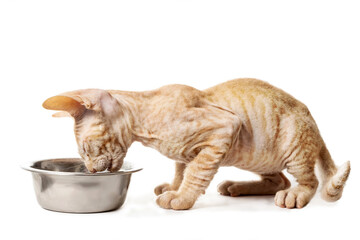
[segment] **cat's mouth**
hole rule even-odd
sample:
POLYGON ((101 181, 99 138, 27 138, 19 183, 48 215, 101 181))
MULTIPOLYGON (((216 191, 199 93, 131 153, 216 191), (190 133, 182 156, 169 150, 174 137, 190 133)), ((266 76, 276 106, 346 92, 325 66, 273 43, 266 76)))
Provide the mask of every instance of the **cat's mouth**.
POLYGON ((96 173, 97 171, 94 167, 93 169, 93 164, 91 162, 85 161, 84 162, 86 169, 87 167, 88 172, 92 173, 96 173))
POLYGON ((111 171, 112 166, 111 161, 105 160, 106 159, 101 159, 97 161, 84 161, 86 167, 89 172, 92 173, 101 172, 106 170, 111 171))
POLYGON ((97 161, 88 161, 84 160, 85 165, 87 169, 90 173, 93 173, 105 171, 114 172, 118 171, 121 167, 123 163, 123 161, 121 160, 113 160, 101 159, 97 161))

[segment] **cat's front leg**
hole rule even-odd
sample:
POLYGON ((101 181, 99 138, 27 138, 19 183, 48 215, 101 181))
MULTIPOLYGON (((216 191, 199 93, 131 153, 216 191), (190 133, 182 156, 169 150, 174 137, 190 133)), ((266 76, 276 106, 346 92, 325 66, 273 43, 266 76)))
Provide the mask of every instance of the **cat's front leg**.
POLYGON ((168 191, 160 195, 157 199, 157 204, 162 208, 178 210, 183 210, 191 208, 194 204, 200 194, 204 194, 206 189, 210 183, 218 169, 221 161, 225 153, 216 147, 209 147, 202 150, 187 166, 184 172, 184 178, 182 182, 178 191, 168 191))
POLYGON ((167 191, 177 191, 179 188, 183 180, 185 167, 186 167, 185 163, 177 162, 175 164, 175 176, 173 181, 171 184, 167 183, 162 184, 158 186, 154 189, 155 194, 158 195, 159 195, 167 191))

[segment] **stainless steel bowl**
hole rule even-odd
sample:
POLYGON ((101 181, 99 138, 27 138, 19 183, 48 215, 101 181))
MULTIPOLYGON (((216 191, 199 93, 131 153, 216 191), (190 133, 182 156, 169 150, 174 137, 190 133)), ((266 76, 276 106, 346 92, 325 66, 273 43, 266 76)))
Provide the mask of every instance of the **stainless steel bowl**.
POLYGON ((113 173, 109 172, 89 173, 86 168, 81 159, 77 158, 63 158, 61 159, 51 159, 32 162, 30 164, 23 166, 24 169, 32 172, 34 187, 38 203, 45 209, 62 212, 81 213, 89 213, 109 211, 117 209, 124 203, 131 178, 131 174, 141 170, 141 168, 136 168, 128 162, 124 162, 122 168, 118 171, 113 173))

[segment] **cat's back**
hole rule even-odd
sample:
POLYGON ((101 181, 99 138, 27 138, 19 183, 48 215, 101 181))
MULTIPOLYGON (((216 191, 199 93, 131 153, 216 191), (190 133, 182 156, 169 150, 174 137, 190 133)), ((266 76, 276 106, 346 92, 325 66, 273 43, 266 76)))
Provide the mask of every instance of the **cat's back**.
POLYGON ((184 108, 198 107, 198 106, 202 105, 204 97, 205 97, 206 93, 195 88, 190 86, 179 84, 173 84, 169 85, 166 85, 152 92, 154 93, 153 101, 161 103, 161 105, 157 104, 158 106, 174 108, 175 107, 179 109, 184 108))
POLYGON ((204 91, 209 99, 214 102, 227 107, 235 111, 236 111, 239 106, 244 107, 244 105, 248 105, 256 107, 256 105, 262 105, 264 104, 275 108, 282 111, 290 110, 297 112, 308 112, 308 111, 305 105, 286 92, 266 82, 252 78, 241 78, 228 81, 205 90, 204 91))

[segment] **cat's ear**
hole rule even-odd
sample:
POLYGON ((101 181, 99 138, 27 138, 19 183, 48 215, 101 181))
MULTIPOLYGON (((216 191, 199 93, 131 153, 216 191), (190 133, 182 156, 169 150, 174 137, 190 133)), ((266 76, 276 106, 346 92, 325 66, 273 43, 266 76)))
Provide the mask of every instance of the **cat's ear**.
POLYGON ((111 94, 104 90, 96 89, 88 89, 84 90, 79 90, 65 93, 49 98, 43 103, 43 107, 50 110, 57 110, 64 111, 75 117, 82 115, 86 110, 91 110, 101 112, 105 115, 109 115, 113 114, 119 110, 119 104, 116 99, 111 96, 111 94))
POLYGON ((51 97, 44 101, 43 105, 42 105, 45 109, 63 111, 68 112, 69 114, 75 118, 82 115, 86 110, 86 108, 78 101, 71 97, 63 95, 57 95, 59 96, 55 96, 51 97))

